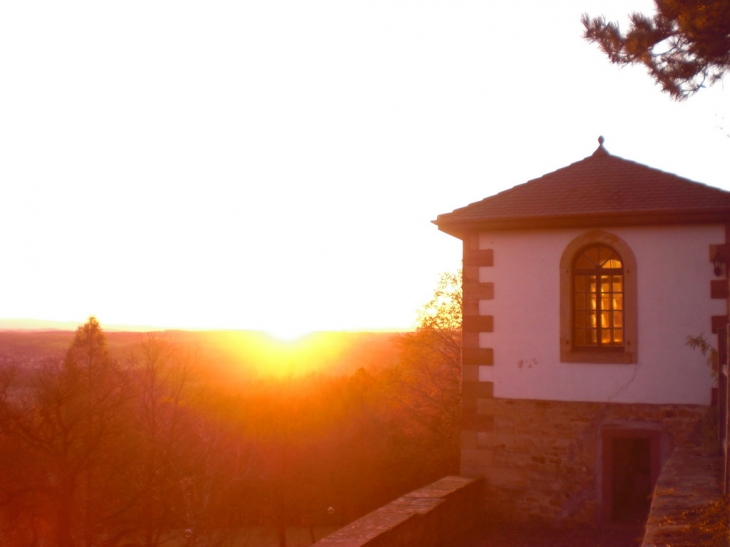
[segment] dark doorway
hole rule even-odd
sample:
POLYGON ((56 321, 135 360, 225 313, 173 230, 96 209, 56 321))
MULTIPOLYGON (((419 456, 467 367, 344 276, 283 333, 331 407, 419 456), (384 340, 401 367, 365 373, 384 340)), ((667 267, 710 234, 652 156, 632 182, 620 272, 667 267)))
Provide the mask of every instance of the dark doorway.
POLYGON ((620 523, 644 522, 648 516, 651 492, 650 439, 634 438, 613 438, 612 467, 611 471, 613 487, 612 498, 612 521, 620 523))
POLYGON ((658 432, 625 431, 615 430, 613 431, 604 431, 604 519, 617 524, 633 524, 645 522, 648 516, 653 489, 658 475, 659 460, 658 453, 658 432))

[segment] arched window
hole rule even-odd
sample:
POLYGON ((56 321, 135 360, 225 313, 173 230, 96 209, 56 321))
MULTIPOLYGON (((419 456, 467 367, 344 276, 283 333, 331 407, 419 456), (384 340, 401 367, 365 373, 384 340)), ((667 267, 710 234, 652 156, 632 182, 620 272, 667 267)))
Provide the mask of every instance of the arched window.
POLYGON ((638 346, 636 260, 630 247, 619 236, 599 230, 594 230, 577 237, 565 249, 560 260, 560 356, 562 362, 585 363, 636 363, 638 346))
POLYGON ((609 350, 624 348, 624 278, 623 261, 617 252, 611 247, 601 244, 595 244, 584 248, 576 255, 573 265, 573 348, 609 350))

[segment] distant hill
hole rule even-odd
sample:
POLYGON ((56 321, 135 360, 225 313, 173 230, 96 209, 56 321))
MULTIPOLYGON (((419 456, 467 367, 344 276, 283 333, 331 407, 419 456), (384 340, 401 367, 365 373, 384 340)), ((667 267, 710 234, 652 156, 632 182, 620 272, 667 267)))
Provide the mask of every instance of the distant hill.
MULTIPOLYGON (((382 366, 394 362, 398 355, 397 334, 390 332, 313 332, 293 342, 282 342, 265 333, 257 331, 193 331, 173 330, 148 333, 105 330, 110 351, 115 358, 126 360, 140 355, 142 345, 149 336, 156 336, 195 356, 196 361, 211 370, 242 378, 271 374, 278 376, 295 376, 316 372, 339 375, 351 373, 361 367, 369 368, 382 366)), ((36 330, 3 330, 0 320, 0 365, 14 363, 24 367, 32 367, 48 359, 61 359, 72 342, 76 326, 72 329, 60 330, 41 327, 36 330)))

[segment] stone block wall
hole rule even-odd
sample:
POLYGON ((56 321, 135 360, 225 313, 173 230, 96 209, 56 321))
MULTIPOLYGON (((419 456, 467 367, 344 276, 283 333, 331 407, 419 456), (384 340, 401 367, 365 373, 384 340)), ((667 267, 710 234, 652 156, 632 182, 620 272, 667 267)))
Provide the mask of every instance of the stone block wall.
POLYGON ((602 432, 608 428, 628 430, 633 428, 657 432, 660 440, 659 455, 661 464, 667 461, 674 447, 682 443, 707 408, 699 405, 660 405, 571 402, 478 398, 476 413, 483 418, 483 427, 462 430, 462 476, 485 478, 487 514, 491 518, 506 521, 533 521, 555 525, 594 524, 599 521, 602 483, 602 432))
POLYGON ((482 522, 484 508, 482 480, 450 476, 405 495, 335 532, 315 544, 320 547, 425 547, 449 544, 460 536, 474 529, 482 522))

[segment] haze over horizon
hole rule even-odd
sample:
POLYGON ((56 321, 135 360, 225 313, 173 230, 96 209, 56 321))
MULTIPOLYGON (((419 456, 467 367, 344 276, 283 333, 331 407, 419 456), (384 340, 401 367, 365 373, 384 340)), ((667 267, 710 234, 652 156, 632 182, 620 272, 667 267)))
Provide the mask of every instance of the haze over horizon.
POLYGON ((680 104, 663 95, 641 68, 613 67, 597 47, 582 40, 582 12, 624 22, 631 11, 651 12, 651 0, 565 0, 553 3, 494 4, 467 0, 336 2, 332 0, 192 3, 128 1, 117 5, 75 0, 59 4, 44 0, 31 3, 7 3, 0 8, 0 65, 5 81, 0 90, 0 251, 4 264, 0 285, 0 317, 81 323, 94 314, 102 325, 147 325, 154 328, 262 330, 290 337, 310 331, 407 329, 413 327, 418 307, 428 300, 441 272, 458 269, 462 245, 430 224, 435 217, 579 160, 593 152, 600 134, 612 154, 720 188, 730 189, 726 159, 730 145, 727 94, 721 82, 680 104))
MULTIPOLYGON (((262 329, 208 329, 204 328, 194 329, 184 329, 172 327, 149 325, 135 325, 101 324, 103 330, 109 332, 137 332, 141 333, 163 331, 217 332, 256 332, 265 334, 281 341, 295 341, 313 334, 330 333, 385 333, 398 333, 405 332, 412 329, 389 329, 385 328, 325 330, 316 330, 292 333, 277 333, 262 329)), ((0 331, 43 331, 47 330, 74 331, 85 322, 63 321, 53 321, 24 318, 0 318, 0 331)))

